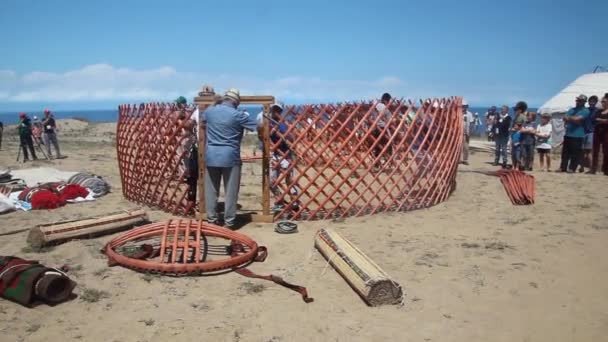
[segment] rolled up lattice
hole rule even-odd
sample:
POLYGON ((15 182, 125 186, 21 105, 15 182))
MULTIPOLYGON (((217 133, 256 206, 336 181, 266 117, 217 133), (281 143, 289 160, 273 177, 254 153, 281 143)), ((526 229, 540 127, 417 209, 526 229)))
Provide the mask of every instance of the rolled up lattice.
POLYGON ((332 230, 320 229, 315 236, 315 246, 328 261, 343 277, 347 282, 361 297, 365 302, 371 306, 376 306, 388 304, 398 304, 402 302, 403 292, 401 285, 390 278, 388 274, 384 271, 366 255, 349 241, 332 230))

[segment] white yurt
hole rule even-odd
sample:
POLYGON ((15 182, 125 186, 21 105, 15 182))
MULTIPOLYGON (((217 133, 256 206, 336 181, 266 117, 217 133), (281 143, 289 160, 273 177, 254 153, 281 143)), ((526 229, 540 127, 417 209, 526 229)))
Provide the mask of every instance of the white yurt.
POLYGON ((584 74, 579 77, 551 98, 539 108, 538 112, 541 114, 548 113, 552 115, 552 123, 553 129, 552 142, 553 146, 557 146, 563 141, 564 129, 564 125, 562 118, 567 111, 574 106, 575 97, 581 94, 588 96, 596 95, 601 99, 608 91, 608 71, 605 70, 601 71, 599 66, 594 73, 584 74))

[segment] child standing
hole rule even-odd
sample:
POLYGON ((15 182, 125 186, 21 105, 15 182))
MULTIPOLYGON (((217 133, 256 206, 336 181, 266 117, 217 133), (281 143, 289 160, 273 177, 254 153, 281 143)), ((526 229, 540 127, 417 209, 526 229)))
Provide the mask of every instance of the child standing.
POLYGON ((517 169, 521 167, 521 147, 520 143, 521 135, 520 131, 521 127, 521 123, 515 123, 513 126, 511 136, 511 142, 512 164, 512 168, 517 169))
POLYGON ((522 162, 521 168, 526 171, 533 171, 533 166, 534 154, 536 126, 535 121, 536 117, 536 113, 532 112, 528 112, 526 115, 526 120, 521 129, 520 130, 521 160, 522 162))
POLYGON ((539 154, 540 166, 541 171, 545 171, 550 172, 551 157, 550 156, 551 148, 551 144, 552 126, 550 122, 550 117, 551 117, 549 113, 545 113, 541 115, 541 124, 537 127, 535 135, 536 135, 536 149, 539 154), (546 158, 546 169, 544 163, 546 158))

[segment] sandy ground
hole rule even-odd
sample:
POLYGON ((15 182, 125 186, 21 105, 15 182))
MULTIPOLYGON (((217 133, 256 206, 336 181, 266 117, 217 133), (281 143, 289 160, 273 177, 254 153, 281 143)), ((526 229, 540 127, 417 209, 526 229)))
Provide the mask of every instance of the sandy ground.
MULTIPOLYGON (((250 266, 256 272, 278 274, 295 283, 307 286, 316 302, 305 305, 296 293, 265 281, 253 281, 236 274, 197 278, 173 278, 144 275, 121 267, 107 268, 106 258, 98 251, 112 236, 66 243, 42 253, 32 253, 25 243, 26 233, 0 237, 0 255, 14 255, 39 260, 51 266, 71 265, 79 297, 56 307, 42 305, 31 310, 0 299, 0 341, 191 341, 195 340, 236 341, 608 341, 608 177, 535 172, 538 192, 535 205, 516 207, 510 203, 498 179, 469 171, 490 169, 488 154, 473 154, 471 166, 460 168, 457 191, 444 203, 429 209, 405 213, 384 214, 340 221, 301 222, 299 234, 287 236, 275 234, 271 224, 249 224, 241 230, 269 249, 269 257, 266 262, 250 266), (406 289, 405 306, 368 307, 313 248, 313 234, 322 226, 336 229, 354 242, 406 289), (100 298, 82 295, 91 289, 103 291, 100 298)), ((90 125, 82 122, 61 122, 59 138, 68 160, 22 164, 15 163, 17 144, 6 137, 0 156, 0 167, 50 166, 69 171, 88 170, 104 176, 113 184, 113 192, 95 202, 69 205, 53 211, 18 212, 0 216, 0 233, 64 219, 72 219, 107 213, 136 206, 122 198, 114 145, 114 124, 90 125)), ((243 203, 257 200, 259 177, 253 169, 245 169, 244 176, 243 203)), ((168 218, 168 214, 150 210, 150 216, 156 220, 168 218)))

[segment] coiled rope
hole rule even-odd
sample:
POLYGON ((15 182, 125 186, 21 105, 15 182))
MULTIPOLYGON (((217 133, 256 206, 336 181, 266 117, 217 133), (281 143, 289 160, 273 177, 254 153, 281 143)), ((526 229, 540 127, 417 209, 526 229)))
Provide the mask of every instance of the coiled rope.
POLYGON ((276 224, 275 228, 275 232, 282 234, 290 234, 298 232, 298 227, 296 223, 289 221, 281 221, 276 224))

